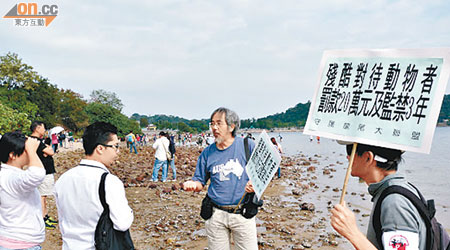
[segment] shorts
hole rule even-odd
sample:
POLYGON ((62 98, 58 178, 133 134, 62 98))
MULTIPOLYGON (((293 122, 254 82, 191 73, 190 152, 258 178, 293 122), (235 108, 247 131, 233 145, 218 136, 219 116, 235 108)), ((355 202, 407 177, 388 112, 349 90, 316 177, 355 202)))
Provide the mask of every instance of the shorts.
POLYGON ((47 174, 44 179, 42 183, 38 186, 38 190, 42 197, 43 196, 48 196, 53 195, 54 185, 55 181, 54 180, 54 174, 47 174))

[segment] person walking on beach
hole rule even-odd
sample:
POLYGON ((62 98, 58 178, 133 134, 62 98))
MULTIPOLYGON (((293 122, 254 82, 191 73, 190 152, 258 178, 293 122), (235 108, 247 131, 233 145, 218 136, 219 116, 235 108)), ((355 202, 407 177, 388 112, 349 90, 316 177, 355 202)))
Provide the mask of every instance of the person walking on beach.
MULTIPOLYGON (((408 246, 404 245, 404 249, 413 249, 426 250, 426 225, 418 211, 408 198, 400 194, 393 193, 387 196, 381 203, 380 227, 381 235, 378 241, 373 221, 373 211, 372 211, 366 236, 358 229, 354 213, 345 205, 336 205, 331 211, 331 224, 336 231, 349 240, 356 249, 370 250, 379 249, 397 249, 394 242, 407 242, 408 246)), ((351 172, 352 176, 359 177, 365 181, 368 185, 368 190, 372 197, 372 201, 376 204, 384 190, 390 186, 397 185, 407 189, 417 196, 419 191, 407 181, 403 175, 397 173, 398 165, 401 161, 403 152, 399 150, 362 144, 358 144, 351 172)), ((348 158, 351 153, 353 145, 350 144, 346 146, 348 158)))
MULTIPOLYGON (((271 137, 270 139, 273 144, 275 149, 276 149, 276 153, 277 152, 281 155, 283 152, 281 144, 277 143, 275 137, 271 137)), ((280 166, 277 172, 278 172, 278 178, 281 178, 281 166, 280 166)))
POLYGON ((130 149, 129 153, 132 153, 132 149, 134 149, 135 154, 138 154, 136 146, 136 138, 134 134, 133 134, 131 130, 127 136, 126 135, 126 140, 129 145, 129 149, 130 149))
POLYGON ((282 142, 283 137, 282 137, 280 133, 278 135, 280 143, 281 142, 282 142))
MULTIPOLYGON (((194 176, 191 181, 186 181, 183 185, 184 190, 200 192, 210 179, 210 183, 207 194, 211 200, 214 207, 212 216, 206 220, 205 225, 208 241, 209 249, 230 249, 231 245, 230 232, 232 236, 234 243, 236 249, 258 250, 255 217, 248 219, 241 215, 242 204, 235 210, 244 192, 251 193, 254 191, 245 169, 246 159, 244 139, 236 135, 240 125, 240 121, 238 116, 235 112, 225 108, 218 108, 212 113, 211 118, 210 127, 215 138, 215 142, 204 149, 198 159, 194 176)), ((252 140, 248 140, 249 152, 251 153, 255 145, 252 140)))
POLYGON ((157 139, 153 145, 153 147, 155 150, 155 160, 153 168, 152 179, 153 183, 158 181, 159 170, 162 166, 162 182, 166 182, 168 166, 167 165, 168 161, 166 152, 169 152, 169 147, 170 143, 165 134, 162 130, 159 134, 159 138, 157 139))
POLYGON ((144 136, 144 144, 146 147, 149 143, 150 139, 148 135, 146 133, 144 136))
POLYGON ((40 143, 37 150, 37 154, 43 165, 46 171, 46 176, 43 182, 39 185, 38 190, 41 194, 42 214, 46 229, 54 229, 58 221, 48 215, 47 202, 47 196, 53 196, 54 182, 54 173, 56 173, 55 169, 53 156, 54 152, 50 145, 46 145, 43 138, 46 130, 43 122, 39 121, 35 121, 31 124, 30 129, 32 133, 30 137, 37 139, 40 143))
POLYGON ((124 231, 129 229, 133 221, 133 212, 129 205, 126 197, 123 182, 116 176, 111 174, 108 169, 118 156, 119 148, 119 140, 117 136, 117 128, 109 123, 101 122, 95 122, 87 127, 83 135, 83 147, 86 155, 79 165, 69 170, 60 176, 55 186, 55 195, 59 218, 64 250, 72 249, 76 250, 85 249, 95 249, 94 242, 97 223, 104 209, 100 200, 99 191, 99 187, 102 175, 107 172, 105 182, 105 198, 110 210, 110 217, 115 230, 124 231))
POLYGON ((170 168, 171 166, 173 176, 172 181, 176 181, 176 175, 175 158, 176 149, 175 148, 174 136, 170 136, 170 134, 166 132, 166 136, 169 141, 169 145, 168 150, 172 156, 170 160, 167 161, 168 167, 170 164, 170 168))
POLYGON ((53 149, 53 150, 56 154, 58 147, 58 135, 55 133, 51 134, 50 136, 53 149))
POLYGON ((37 150, 40 144, 39 141, 33 138, 27 138, 19 132, 10 132, 4 134, 0 140, 0 162, 1 160, 0 172, 0 249, 8 249, 41 250, 40 244, 45 241, 45 227, 42 218, 40 195, 37 188, 45 178, 45 169, 37 154, 37 150), (23 170, 25 166, 28 166, 27 170, 23 170))

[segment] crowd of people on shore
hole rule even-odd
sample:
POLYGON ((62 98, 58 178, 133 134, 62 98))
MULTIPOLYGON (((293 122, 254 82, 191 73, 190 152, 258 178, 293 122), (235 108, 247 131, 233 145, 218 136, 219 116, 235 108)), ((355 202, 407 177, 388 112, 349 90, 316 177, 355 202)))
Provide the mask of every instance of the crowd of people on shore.
MULTIPOLYGON (((38 250, 45 237, 45 228, 50 229, 59 223, 64 249, 98 249, 98 222, 105 210, 111 222, 112 231, 128 233, 133 221, 133 212, 128 203, 122 181, 108 169, 118 156, 120 142, 116 126, 103 122, 95 122, 85 129, 82 139, 85 156, 78 165, 63 173, 55 183, 54 176, 55 171, 53 157, 56 151, 44 138, 45 126, 43 122, 36 121, 31 124, 31 136, 27 137, 19 132, 5 133, 0 140, 0 250, 17 249, 38 250), (53 194, 56 201, 58 221, 48 214, 45 198, 53 194)), ((258 249, 258 245, 255 216, 261 203, 254 194, 254 189, 244 167, 256 145, 251 135, 238 135, 240 123, 239 117, 232 109, 218 108, 211 114, 209 126, 213 139, 208 141, 208 133, 197 136, 203 140, 197 145, 206 145, 199 157, 193 178, 183 183, 183 190, 199 192, 209 184, 207 193, 201 204, 201 216, 204 220, 209 249, 232 249, 232 241, 235 249, 258 249)), ((383 203, 379 205, 378 223, 373 223, 371 214, 367 236, 358 229, 354 213, 344 204, 337 204, 331 211, 331 224, 333 228, 351 242, 356 249, 428 249, 429 239, 427 235, 428 226, 417 208, 403 195, 396 193, 383 198, 383 203)), ((365 180, 375 205, 385 189, 391 186, 399 186, 420 197, 420 192, 397 172, 403 151, 362 144, 355 146, 351 143, 340 142, 345 145, 348 157, 354 152, 355 156, 351 175, 365 180)), ((159 169, 162 168, 162 182, 168 181, 168 166, 172 169, 172 180, 176 180, 176 169, 174 163, 176 137, 162 131, 154 137, 155 161, 151 180, 158 181, 159 169)), ((135 135, 131 132, 125 137, 130 153, 138 154, 136 146, 147 146, 150 141, 149 135, 135 135)), ((283 150, 276 138, 271 138, 274 148, 281 154, 283 150)), ((178 143, 182 145, 193 135, 178 138, 178 143)), ((133 249, 132 244, 126 249, 133 249)), ((282 176, 279 169, 278 177, 282 176)))

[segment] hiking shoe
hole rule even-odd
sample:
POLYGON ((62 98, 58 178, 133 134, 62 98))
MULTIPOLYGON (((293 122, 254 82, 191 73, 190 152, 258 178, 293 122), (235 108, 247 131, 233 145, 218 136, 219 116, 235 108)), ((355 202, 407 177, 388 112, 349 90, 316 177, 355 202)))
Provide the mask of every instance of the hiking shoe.
POLYGON ((51 230, 56 228, 55 225, 49 224, 46 220, 45 223, 45 227, 46 229, 50 229, 51 230))
POLYGON ((53 218, 47 215, 44 217, 44 221, 51 225, 53 225, 58 224, 58 220, 56 220, 53 218))

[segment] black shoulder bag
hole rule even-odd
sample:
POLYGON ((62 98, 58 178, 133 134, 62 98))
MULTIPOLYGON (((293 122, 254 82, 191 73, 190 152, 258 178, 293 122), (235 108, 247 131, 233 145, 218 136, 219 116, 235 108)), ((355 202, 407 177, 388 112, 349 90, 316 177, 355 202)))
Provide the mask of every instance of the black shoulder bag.
MULTIPOLYGON (((203 200, 202 201, 200 215, 204 220, 207 220, 212 216, 213 212, 213 206, 214 206, 213 202, 209 196, 208 197, 208 193, 207 192, 203 200)), ((208 171, 206 180, 208 180, 210 175, 208 171)))
POLYGON ((124 232, 113 229, 113 223, 110 218, 109 212, 109 206, 106 202, 105 195, 105 179, 108 173, 106 172, 102 174, 100 183, 99 188, 99 192, 100 200, 104 209, 100 217, 96 227, 95 234, 95 248, 98 250, 134 250, 134 247, 129 230, 124 231, 124 232))

